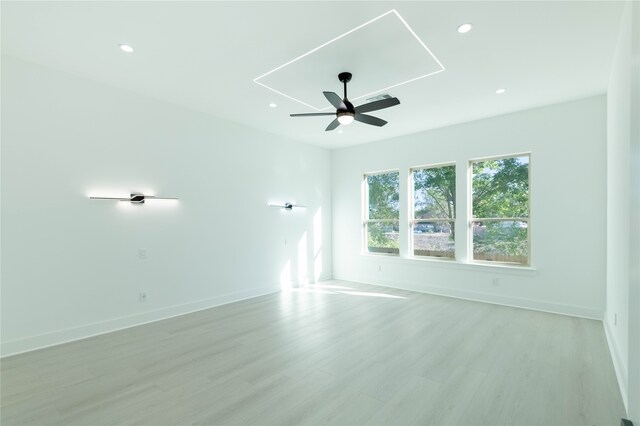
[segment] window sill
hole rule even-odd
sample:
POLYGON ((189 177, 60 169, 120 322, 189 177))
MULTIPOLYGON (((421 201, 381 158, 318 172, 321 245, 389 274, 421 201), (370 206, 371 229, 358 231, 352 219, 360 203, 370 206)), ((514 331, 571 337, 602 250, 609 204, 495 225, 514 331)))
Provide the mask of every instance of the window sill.
POLYGON ((361 253, 363 256, 380 257, 380 256, 387 257, 392 257, 399 258, 399 253, 379 252, 365 252, 361 253))
MULTIPOLYGON (((504 264, 497 264, 474 262, 462 262, 458 260, 450 259, 425 258, 407 257, 402 257, 397 254, 386 254, 380 253, 389 261, 406 265, 417 266, 421 264, 440 268, 471 271, 476 272, 496 273, 509 274, 523 276, 537 276, 539 272, 537 268, 530 266, 519 266, 504 264)), ((362 256, 369 261, 373 261, 380 258, 380 254, 362 253, 362 256)))

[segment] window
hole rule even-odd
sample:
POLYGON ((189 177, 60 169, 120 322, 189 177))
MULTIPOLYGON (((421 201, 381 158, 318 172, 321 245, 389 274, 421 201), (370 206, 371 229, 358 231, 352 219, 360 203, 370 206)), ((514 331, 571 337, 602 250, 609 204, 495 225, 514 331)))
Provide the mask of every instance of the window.
POLYGON ((472 260, 477 261, 486 261, 525 265, 530 264, 529 187, 529 154, 509 157, 475 161, 471 161, 472 175, 471 229, 472 249, 472 260))
POLYGON ((413 185, 413 203, 411 223, 411 238, 413 256, 424 256, 455 259, 455 220, 456 198, 456 180, 455 165, 411 169, 411 173, 413 185))
POLYGON ((395 171, 365 175, 365 209, 364 234, 366 238, 367 251, 371 253, 388 253, 399 254, 399 248, 398 238, 399 232, 399 172, 395 171))

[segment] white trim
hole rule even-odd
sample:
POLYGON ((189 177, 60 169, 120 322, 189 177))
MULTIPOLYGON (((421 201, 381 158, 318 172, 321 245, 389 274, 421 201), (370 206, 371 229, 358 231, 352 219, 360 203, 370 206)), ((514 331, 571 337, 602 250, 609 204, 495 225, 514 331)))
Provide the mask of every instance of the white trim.
POLYGON ((170 318, 242 300, 278 292, 280 288, 276 286, 268 287, 257 287, 242 291, 184 304, 172 306, 156 310, 84 325, 78 327, 60 330, 44 334, 6 342, 2 343, 0 347, 1 357, 5 357, 87 338, 137 326, 170 318))
POLYGON ((621 357, 616 341, 613 337, 613 333, 609 322, 606 315, 603 321, 603 325, 607 342, 611 356, 619 388, 626 412, 628 413, 628 400, 627 383, 626 381, 628 374, 621 357))
POLYGON ((413 224, 420 223, 441 222, 446 222, 455 223, 455 218, 452 219, 448 218, 427 218, 425 219, 409 219, 409 222, 413 224))
MULTIPOLYGON (((455 199, 454 202, 453 218, 441 218, 415 219, 415 193, 416 191, 414 173, 419 170, 428 170, 447 167, 453 167, 454 173, 454 185, 457 190, 457 167, 455 162, 434 163, 430 165, 411 167, 408 174, 408 225, 407 229, 408 251, 407 255, 411 258, 440 259, 440 257, 434 256, 415 256, 415 239, 414 228, 416 224, 434 222, 447 222, 453 225, 452 227, 454 230, 457 216, 457 204, 455 199)), ((453 257, 447 259, 452 260, 456 260, 456 243, 454 239, 454 248, 453 257)))
POLYGON ((360 253, 365 256, 370 256, 375 257, 384 256, 392 258, 399 258, 397 257, 401 254, 398 253, 386 252, 366 252, 360 253))
POLYGON ((400 174, 400 169, 398 168, 394 168, 390 169, 372 172, 367 172, 363 173, 364 177, 365 182, 366 181, 366 177, 371 176, 375 176, 385 174, 396 173, 400 174))
POLYGON ((468 163, 482 162, 505 159, 521 157, 525 156, 529 156, 531 155, 531 151, 525 151, 518 153, 501 155, 497 155, 484 157, 480 157, 468 160, 470 162, 468 163))
MULTIPOLYGON (((532 310, 550 313, 597 320, 602 320, 603 316, 603 311, 598 309, 527 299, 516 298, 484 293, 441 287, 433 286, 421 283, 419 284, 397 280, 373 279, 364 284, 375 285, 412 291, 429 294, 498 305, 532 310)), ((363 283, 356 278, 334 273, 334 279, 339 280, 357 282, 363 283)))
MULTIPOLYGON (((377 254, 374 252, 368 252, 368 227, 370 223, 397 223, 399 229, 400 223, 400 202, 399 200, 398 219, 369 219, 369 191, 368 176, 378 176, 380 175, 398 173, 398 194, 400 195, 400 169, 391 169, 382 171, 367 173, 363 173, 362 186, 362 213, 363 220, 361 228, 362 232, 362 238, 361 242, 362 246, 362 253, 373 254, 377 254)), ((399 256, 400 252, 396 253, 380 253, 395 256, 399 256)))
POLYGON ((471 219, 471 223, 476 222, 500 221, 515 222, 529 222, 529 218, 525 217, 502 218, 478 218, 474 217, 472 218, 471 219))
MULTIPOLYGON (((538 276, 538 270, 531 266, 520 266, 497 262, 494 263, 475 261, 467 263, 456 259, 443 259, 432 257, 417 257, 413 256, 407 257, 398 257, 397 255, 392 259, 396 262, 411 266, 411 262, 427 262, 430 266, 469 271, 478 272, 496 273, 497 272, 507 274, 525 276, 538 276)), ((367 257, 373 256, 375 253, 360 253, 368 261, 367 257)))
MULTIPOLYGON (((314 285, 318 283, 332 279, 332 275, 320 275, 317 280, 312 275, 308 275, 303 277, 301 283, 300 277, 293 279, 289 281, 291 288, 298 288, 303 287, 306 285, 314 285)), ((282 288, 281 290, 287 290, 282 288)), ((278 291, 273 291, 276 292, 278 291)))
MULTIPOLYGON (((527 202, 528 206, 528 218, 511 219, 517 221, 523 221, 527 223, 527 263, 522 266, 529 267, 533 266, 531 220, 532 176, 532 171, 531 167, 532 159, 532 151, 516 154, 509 154, 505 155, 479 158, 468 160, 467 165, 467 221, 466 225, 467 229, 467 256, 470 262, 484 262, 482 261, 474 260, 473 243, 473 223, 480 220, 473 216, 473 163, 523 157, 528 157, 527 169, 528 173, 528 197, 527 202)), ((510 220, 507 218, 495 218, 497 219, 510 220)), ((485 218, 484 221, 492 220, 489 218, 485 218)), ((509 265, 509 263, 503 263, 503 265, 509 265)))
POLYGON ((456 164, 454 160, 453 162, 450 161, 446 162, 443 162, 431 164, 415 166, 409 168, 409 174, 411 175, 414 170, 423 170, 436 168, 453 166, 455 171, 456 164))

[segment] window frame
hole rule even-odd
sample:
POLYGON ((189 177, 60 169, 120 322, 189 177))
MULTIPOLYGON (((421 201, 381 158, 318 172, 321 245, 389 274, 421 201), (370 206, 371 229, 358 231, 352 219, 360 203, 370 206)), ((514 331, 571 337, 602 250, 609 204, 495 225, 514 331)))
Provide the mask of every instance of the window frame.
POLYGON ((369 223, 387 223, 396 224, 399 230, 400 224, 400 169, 389 169, 380 171, 363 173, 362 184, 362 250, 364 254, 371 255, 394 256, 400 257, 400 247, 398 247, 397 252, 381 252, 369 251, 368 240, 368 227, 369 223), (398 214, 397 219, 369 219, 369 192, 368 177, 386 174, 390 174, 393 173, 398 173, 398 196, 399 200, 398 205, 398 214))
POLYGON ((415 186, 414 171, 419 170, 425 170, 446 167, 453 167, 455 175, 456 194, 458 192, 457 181, 457 172, 456 161, 432 164, 423 166, 415 166, 409 168, 409 176, 410 182, 409 189, 410 193, 408 199, 410 203, 409 208, 408 230, 409 234, 408 241, 409 257, 415 259, 441 260, 446 261, 457 261, 456 254, 456 243, 454 239, 454 248, 453 257, 447 257, 423 255, 416 255, 414 247, 414 225, 421 223, 428 223, 432 222, 445 223, 452 223, 454 228, 457 218, 457 205, 453 212, 453 218, 431 218, 427 220, 415 218, 415 186))
POLYGON ((467 208, 467 251, 468 261, 470 264, 491 265, 503 267, 528 268, 532 267, 532 254, 531 221, 532 214, 531 209, 531 201, 532 187, 531 182, 532 170, 531 166, 532 162, 532 152, 519 153, 477 158, 468 160, 468 176, 467 185, 468 191, 467 208), (477 218, 473 217, 473 167, 474 163, 513 158, 528 157, 528 192, 527 203, 528 217, 498 218, 477 218), (527 263, 522 263, 506 262, 486 260, 478 260, 474 259, 473 235, 473 224, 476 222, 523 222, 527 224, 527 263))

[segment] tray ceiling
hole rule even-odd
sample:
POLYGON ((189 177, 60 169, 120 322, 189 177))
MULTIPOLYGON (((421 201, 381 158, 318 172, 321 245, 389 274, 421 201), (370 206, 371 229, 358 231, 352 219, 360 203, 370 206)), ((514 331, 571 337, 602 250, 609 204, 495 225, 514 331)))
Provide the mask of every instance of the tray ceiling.
POLYGON ((299 141, 330 148, 341 148, 529 108, 605 93, 624 4, 618 1, 350 1, 338 2, 316 1, 283 2, 277 1, 141 1, 135 2, 3 1, 1 19, 2 53, 42 65, 299 141), (259 80, 281 92, 322 110, 327 107, 321 91, 343 91, 336 74, 347 70, 355 75, 349 86, 351 99, 439 69, 438 64, 418 42, 420 38, 447 70, 387 90, 402 103, 377 115, 390 123, 380 128, 356 123, 344 127, 343 132, 325 132, 326 117, 291 119, 288 113, 308 111, 306 106, 255 83, 254 79, 383 14, 381 18, 259 80), (455 28, 470 21, 474 29, 463 35, 455 28), (136 50, 128 55, 118 48, 119 43, 128 43, 136 50), (388 11, 397 10, 416 38, 396 15, 388 11), (495 94, 500 87, 508 90, 502 95, 495 94))

